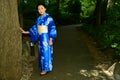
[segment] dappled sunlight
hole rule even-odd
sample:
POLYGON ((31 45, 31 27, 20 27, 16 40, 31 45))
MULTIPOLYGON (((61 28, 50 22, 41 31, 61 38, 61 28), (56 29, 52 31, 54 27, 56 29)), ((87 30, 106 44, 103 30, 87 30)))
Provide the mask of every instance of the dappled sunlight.
MULTIPOLYGON (((94 65, 95 69, 91 70, 83 69, 79 71, 80 75, 84 75, 83 76, 91 78, 95 80, 115 80, 117 79, 114 79, 114 72, 116 63, 112 64, 109 68, 107 64, 99 64, 95 66, 94 65), (108 67, 107 69, 105 68, 108 67)), ((118 79, 117 80, 120 80, 119 75, 118 73, 117 76, 118 79)))
POLYGON ((107 80, 106 79, 106 77, 102 75, 102 71, 96 70, 86 70, 82 69, 84 70, 80 70, 80 74, 86 77, 92 78, 96 80, 97 79, 107 80))
POLYGON ((93 76, 98 76, 100 72, 97 70, 89 70, 91 71, 85 70, 80 70, 80 74, 84 74, 82 75, 90 77, 93 76))

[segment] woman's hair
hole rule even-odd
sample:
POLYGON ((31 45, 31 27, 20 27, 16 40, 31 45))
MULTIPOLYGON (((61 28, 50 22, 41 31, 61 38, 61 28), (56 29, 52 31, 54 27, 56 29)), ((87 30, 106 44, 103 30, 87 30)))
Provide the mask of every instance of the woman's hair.
POLYGON ((46 3, 38 3, 37 5, 37 9, 39 5, 41 5, 45 7, 46 8, 48 7, 44 4, 46 3))

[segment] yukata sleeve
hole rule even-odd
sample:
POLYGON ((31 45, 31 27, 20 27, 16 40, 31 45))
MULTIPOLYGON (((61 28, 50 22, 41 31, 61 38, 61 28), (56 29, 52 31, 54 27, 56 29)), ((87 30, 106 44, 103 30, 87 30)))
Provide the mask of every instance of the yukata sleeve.
POLYGON ((54 41, 57 36, 57 32, 55 23, 53 19, 51 18, 49 18, 48 22, 49 20, 49 36, 53 39, 53 43, 54 41))
POLYGON ((29 29, 30 37, 32 42, 36 42, 38 39, 39 34, 38 33, 37 24, 37 20, 35 24, 36 25, 34 25, 29 29))

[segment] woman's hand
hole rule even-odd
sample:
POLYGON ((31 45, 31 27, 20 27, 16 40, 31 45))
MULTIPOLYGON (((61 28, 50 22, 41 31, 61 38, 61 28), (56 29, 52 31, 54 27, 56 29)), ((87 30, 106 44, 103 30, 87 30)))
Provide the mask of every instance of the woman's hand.
POLYGON ((50 38, 49 44, 50 46, 53 45, 52 38, 50 38))
POLYGON ((29 34, 29 31, 26 31, 21 28, 20 29, 21 33, 25 34, 29 34))

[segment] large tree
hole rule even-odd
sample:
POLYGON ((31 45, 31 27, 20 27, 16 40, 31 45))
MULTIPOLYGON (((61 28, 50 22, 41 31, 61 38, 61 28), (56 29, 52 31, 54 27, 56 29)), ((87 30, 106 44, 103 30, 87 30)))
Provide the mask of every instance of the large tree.
POLYGON ((18 8, 19 18, 20 26, 23 27, 23 10, 22 5, 19 4, 23 3, 23 0, 17 0, 18 2, 18 8))
POLYGON ((96 5, 93 15, 92 14, 93 19, 92 19, 94 23, 93 24, 97 27, 101 25, 104 21, 106 14, 108 2, 108 0, 96 0, 96 5))
POLYGON ((22 47, 21 34, 19 28, 18 12, 17 9, 18 9, 17 4, 17 0, 0 0, 0 31, 1 29, 0 34, 0 80, 20 80, 21 76, 21 59, 22 47))

